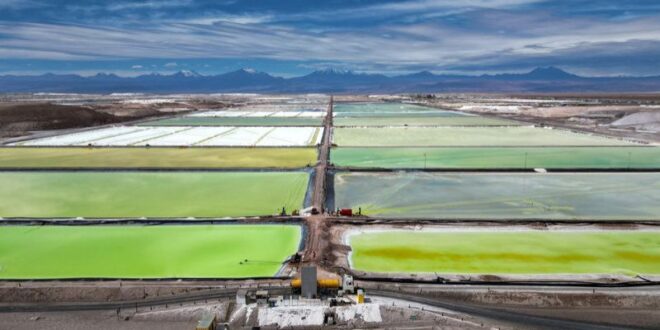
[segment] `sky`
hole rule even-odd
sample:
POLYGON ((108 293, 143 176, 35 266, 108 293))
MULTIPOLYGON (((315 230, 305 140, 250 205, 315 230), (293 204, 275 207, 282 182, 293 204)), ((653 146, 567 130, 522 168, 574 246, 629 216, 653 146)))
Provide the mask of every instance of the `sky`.
POLYGON ((599 1, 573 0, 548 1, 538 0, 419 0, 393 1, 351 0, 114 0, 0 0, 0 74, 68 73, 90 75, 100 72, 129 76, 151 73, 170 73, 188 69, 203 74, 216 74, 244 68, 251 68, 284 77, 304 75, 315 70, 332 69, 392 75, 428 70, 435 73, 474 74, 528 71, 536 67, 555 66, 584 76, 637 76, 660 75, 660 0, 599 1))

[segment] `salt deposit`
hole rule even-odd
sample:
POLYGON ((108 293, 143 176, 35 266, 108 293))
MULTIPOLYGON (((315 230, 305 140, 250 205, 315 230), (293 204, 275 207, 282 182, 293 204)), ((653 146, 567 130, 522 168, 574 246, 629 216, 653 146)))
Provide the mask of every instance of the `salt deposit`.
POLYGON ((27 141, 23 143, 18 143, 18 145, 35 146, 49 146, 72 145, 86 145, 91 142, 97 140, 140 131, 147 129, 140 127, 116 126, 107 128, 83 131, 83 132, 74 133, 27 141))
POLYGON ((263 308, 259 308, 258 314, 259 326, 273 325, 277 325, 281 328, 296 326, 319 326, 323 325, 324 319, 324 313, 327 307, 321 306, 307 306, 303 307, 285 307, 263 308))
POLYGON ((179 131, 177 133, 171 134, 155 139, 149 141, 149 144, 153 146, 182 146, 180 145, 190 146, 210 139, 226 132, 232 129, 231 127, 195 127, 195 128, 179 131))
POLYGON ((170 134, 188 129, 188 127, 155 127, 147 129, 133 132, 97 140, 89 143, 90 144, 98 146, 120 146, 143 145, 149 144, 149 140, 165 136, 170 134))
POLYGON ((271 131, 271 132, 255 144, 258 146, 279 146, 283 145, 290 146, 305 146, 316 142, 311 140, 319 130, 319 128, 309 127, 279 127, 271 131))
POLYGON ((115 127, 99 129, 27 141, 19 144, 29 146, 111 146, 115 147, 128 146, 233 146, 267 146, 271 147, 310 146, 319 143, 322 135, 322 129, 317 127, 235 127, 231 126, 213 127, 171 126, 138 127, 130 126, 119 126, 115 127))
POLYGON ((344 306, 337 307, 335 310, 338 320, 344 322, 352 321, 372 323, 377 323, 382 322, 382 318, 380 312, 380 306, 377 304, 366 303, 368 304, 363 304, 344 306))

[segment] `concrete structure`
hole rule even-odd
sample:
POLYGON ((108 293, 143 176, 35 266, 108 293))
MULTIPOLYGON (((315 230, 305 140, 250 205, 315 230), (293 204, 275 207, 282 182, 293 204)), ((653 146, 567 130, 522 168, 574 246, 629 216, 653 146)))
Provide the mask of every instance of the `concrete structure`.
POLYGON ((301 289, 301 296, 309 299, 317 297, 318 290, 317 283, 317 271, 316 267, 302 267, 301 278, 302 282, 301 289))

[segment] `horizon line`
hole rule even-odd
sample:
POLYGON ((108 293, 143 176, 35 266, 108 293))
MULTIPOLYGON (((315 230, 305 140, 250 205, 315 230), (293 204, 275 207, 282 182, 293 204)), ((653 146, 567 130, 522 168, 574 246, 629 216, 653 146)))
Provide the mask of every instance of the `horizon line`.
POLYGON ((333 69, 332 68, 316 70, 306 74, 286 77, 269 73, 265 71, 260 71, 245 67, 220 73, 210 74, 206 74, 200 73, 194 70, 181 70, 165 73, 156 71, 140 73, 136 75, 123 75, 115 73, 111 71, 99 71, 93 74, 87 75, 76 73, 55 73, 50 71, 38 74, 0 73, 0 77, 39 77, 51 75, 54 76, 77 76, 83 78, 90 78, 102 75, 120 77, 118 78, 133 79, 148 76, 161 76, 166 77, 188 72, 193 73, 199 77, 216 77, 224 75, 243 71, 252 74, 266 74, 274 78, 289 79, 304 77, 316 73, 330 72, 348 74, 371 76, 384 76, 390 78, 403 77, 423 73, 428 73, 438 77, 446 76, 467 77, 490 77, 506 75, 528 75, 538 70, 556 70, 578 78, 645 78, 660 77, 657 75, 641 76, 625 75, 600 76, 593 76, 579 75, 555 66, 545 66, 543 67, 538 67, 522 72, 509 71, 509 72, 474 74, 448 73, 435 73, 429 70, 412 71, 408 73, 404 73, 392 75, 388 75, 384 72, 377 73, 361 71, 333 69))

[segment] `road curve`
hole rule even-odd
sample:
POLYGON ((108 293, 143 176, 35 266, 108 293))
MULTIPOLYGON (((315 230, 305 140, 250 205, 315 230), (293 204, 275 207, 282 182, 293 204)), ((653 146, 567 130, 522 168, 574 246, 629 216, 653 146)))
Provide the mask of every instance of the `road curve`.
POLYGON ((632 327, 623 327, 601 324, 537 316, 496 309, 464 304, 453 302, 447 302, 436 299, 423 297, 418 295, 384 290, 369 290, 369 295, 395 299, 422 304, 454 311, 460 313, 482 318, 497 320, 520 325, 524 327, 540 329, 589 330, 641 329, 632 327))

